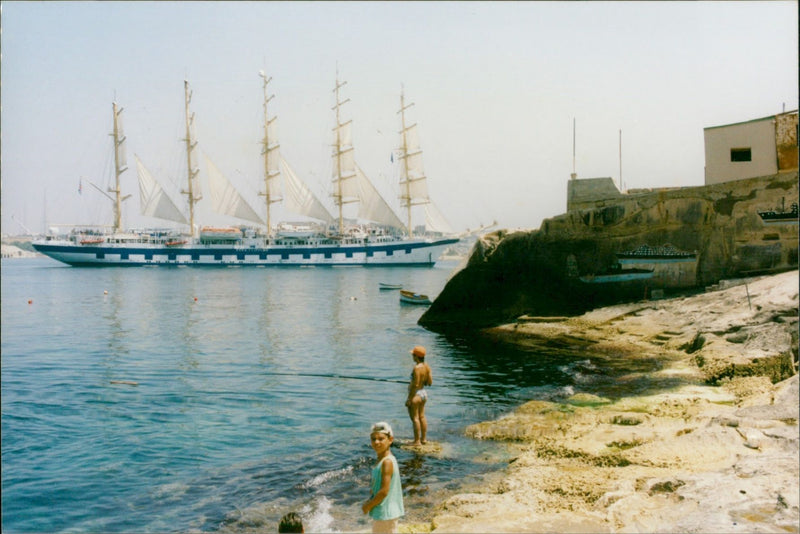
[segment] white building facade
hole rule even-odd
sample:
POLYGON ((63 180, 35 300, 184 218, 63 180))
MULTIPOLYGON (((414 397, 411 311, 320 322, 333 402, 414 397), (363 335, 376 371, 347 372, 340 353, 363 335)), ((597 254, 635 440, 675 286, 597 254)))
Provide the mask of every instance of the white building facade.
POLYGON ((705 184, 707 185, 742 179, 771 175, 797 169, 797 119, 798 115, 797 110, 740 123, 704 128, 705 158, 705 184))

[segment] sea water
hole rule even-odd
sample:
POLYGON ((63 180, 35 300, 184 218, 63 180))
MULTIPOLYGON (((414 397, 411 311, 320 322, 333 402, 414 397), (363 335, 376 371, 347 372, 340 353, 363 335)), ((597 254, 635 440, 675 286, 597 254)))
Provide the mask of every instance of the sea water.
POLYGON ((370 528, 359 507, 369 496, 369 472, 375 457, 369 443, 369 425, 382 419, 392 424, 399 442, 414 436, 404 403, 413 362, 408 350, 418 344, 426 346, 434 380, 426 410, 430 438, 443 449, 431 455, 393 447, 400 466, 408 521, 425 518, 445 495, 490 471, 502 468, 507 459, 498 445, 465 438, 466 425, 500 416, 527 400, 552 398, 598 372, 586 358, 525 354, 505 347, 435 334, 416 325, 425 307, 400 303, 397 291, 379 290, 379 282, 395 283, 433 298, 442 290, 455 264, 439 264, 432 268, 148 268, 75 268, 44 258, 2 260, 2 527, 4 532, 95 532, 276 531, 279 518, 290 510, 302 514, 308 531, 350 531, 370 528))

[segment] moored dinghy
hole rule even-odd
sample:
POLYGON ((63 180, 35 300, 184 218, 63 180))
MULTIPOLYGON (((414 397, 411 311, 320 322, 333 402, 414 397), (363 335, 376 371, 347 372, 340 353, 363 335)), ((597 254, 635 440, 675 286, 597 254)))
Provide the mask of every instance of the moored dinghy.
POLYGON ((415 293, 411 291, 400 289, 400 303, 419 304, 429 305, 432 303, 427 295, 415 293))
POLYGON ((395 290, 402 289, 402 285, 401 284, 397 284, 389 283, 379 282, 379 289, 384 290, 395 290))

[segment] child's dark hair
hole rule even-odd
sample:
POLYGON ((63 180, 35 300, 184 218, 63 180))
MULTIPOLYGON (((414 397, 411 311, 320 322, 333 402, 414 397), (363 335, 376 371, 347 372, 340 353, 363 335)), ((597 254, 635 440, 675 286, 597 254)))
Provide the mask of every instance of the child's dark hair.
POLYGON ((296 512, 290 512, 283 516, 280 521, 278 532, 281 533, 303 533, 304 531, 301 518, 296 512))

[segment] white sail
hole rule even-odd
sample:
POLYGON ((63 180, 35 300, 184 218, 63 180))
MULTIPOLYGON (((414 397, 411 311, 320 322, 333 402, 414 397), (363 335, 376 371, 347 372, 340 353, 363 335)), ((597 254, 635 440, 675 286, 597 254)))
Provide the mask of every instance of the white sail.
POLYGON ((270 149, 279 147, 278 142, 274 141, 278 138, 277 125, 277 117, 274 117, 268 121, 267 130, 267 139, 270 140, 269 147, 270 149))
POLYGON ((429 202, 429 198, 426 177, 422 176, 421 178, 408 179, 401 182, 401 186, 403 206, 420 204, 429 202))
POLYGON ((198 156, 197 152, 196 129, 193 112, 187 119, 187 132, 189 136, 187 143, 188 158, 187 163, 189 167, 188 172, 190 176, 192 190, 194 197, 198 200, 203 196, 200 188, 198 156))
POLYGON ((453 234, 454 230, 444 217, 440 211, 432 201, 424 205, 425 215, 426 216, 425 225, 426 231, 442 233, 443 234, 453 234))
POLYGON ((337 154, 333 154, 333 178, 345 181, 355 175, 355 170, 354 149, 351 147, 337 154))
MULTIPOLYGON (((419 137, 416 123, 407 128, 405 132, 405 154, 401 154, 401 159, 405 158, 403 169, 406 177, 411 180, 424 180, 425 176, 422 158, 422 151, 420 146, 419 137)), ((427 198, 427 189, 424 194, 424 197, 427 198)))
POLYGON ((356 172, 359 198, 358 215, 361 218, 389 226, 402 229, 404 226, 402 222, 360 168, 356 165, 356 172))
POLYGON ((335 140, 340 146, 345 147, 352 147, 353 143, 352 134, 352 119, 340 125, 334 129, 335 135, 335 140))
POLYGON ((227 177, 226 178, 206 155, 205 157, 208 171, 209 183, 209 191, 211 196, 212 208, 215 212, 260 224, 266 224, 263 220, 236 189, 227 177))
POLYGON ((144 215, 186 224, 188 223, 185 217, 166 193, 158 182, 152 176, 147 170, 137 156, 135 156, 139 180, 140 200, 140 210, 142 215, 144 215))
POLYGON ((122 114, 121 115, 121 108, 117 115, 117 149, 118 165, 120 170, 124 170, 127 166, 127 161, 126 138, 124 134, 122 114))
POLYGON ((359 188, 356 179, 356 166, 354 156, 354 148, 352 144, 352 121, 347 121, 334 128, 334 139, 332 155, 332 177, 336 193, 335 196, 336 204, 339 205, 357 200, 359 188))
MULTIPOLYGON (((276 142, 271 142, 264 153, 266 157, 266 178, 267 190, 265 195, 270 199, 270 202, 276 202, 281 200, 281 189, 278 177, 280 173, 280 157, 279 144, 276 142)), ((277 140, 277 118, 275 117, 269 121, 267 128, 267 139, 272 140, 277 140)))
POLYGON ((327 222, 333 222, 335 219, 321 202, 305 184, 299 179, 294 171, 282 157, 281 163, 285 180, 284 204, 288 209, 297 214, 310 217, 327 222))
POLYGON ((354 185, 348 184, 350 178, 354 177, 356 173, 354 155, 354 148, 352 142, 352 120, 340 125, 334 129, 334 142, 332 156, 332 176, 335 182, 341 180, 343 188, 347 188, 348 194, 343 193, 343 197, 355 196, 357 193, 354 185))
POLYGON ((427 178, 424 171, 421 146, 417 124, 406 125, 406 116, 405 111, 413 105, 413 103, 406 105, 403 91, 401 90, 399 112, 401 121, 400 140, 398 159, 400 170, 400 206, 406 210, 408 231, 411 233, 412 206, 424 205, 426 231, 437 232, 445 234, 453 234, 452 228, 438 209, 430 200, 427 184, 427 178))
POLYGON ((358 185, 355 179, 356 175, 354 155, 354 150, 352 147, 339 153, 334 153, 332 158, 333 176, 333 181, 337 188, 337 196, 341 191, 341 202, 343 203, 356 200, 358 196, 358 185))
POLYGON ((406 149, 408 153, 413 153, 421 150, 421 148, 418 131, 416 123, 407 127, 405 130, 406 149))
POLYGON ((416 123, 404 129, 403 135, 404 142, 401 148, 400 160, 401 170, 401 206, 406 207, 429 202, 426 177, 424 171, 418 133, 416 123))

